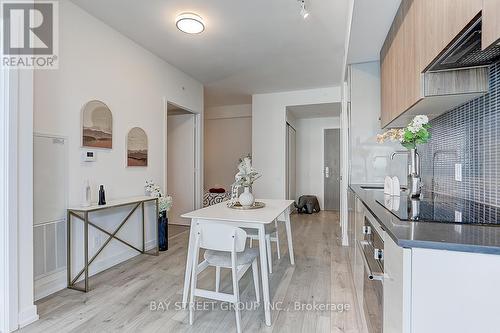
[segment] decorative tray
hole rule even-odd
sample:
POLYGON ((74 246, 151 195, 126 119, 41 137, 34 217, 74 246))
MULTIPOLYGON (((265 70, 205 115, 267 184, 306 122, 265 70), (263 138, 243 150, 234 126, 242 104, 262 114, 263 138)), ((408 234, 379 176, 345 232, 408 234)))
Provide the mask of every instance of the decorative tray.
POLYGON ((242 206, 239 202, 237 202, 233 205, 228 205, 229 208, 243 210, 248 210, 264 208, 265 207, 265 203, 256 201, 252 206, 246 207, 242 206))

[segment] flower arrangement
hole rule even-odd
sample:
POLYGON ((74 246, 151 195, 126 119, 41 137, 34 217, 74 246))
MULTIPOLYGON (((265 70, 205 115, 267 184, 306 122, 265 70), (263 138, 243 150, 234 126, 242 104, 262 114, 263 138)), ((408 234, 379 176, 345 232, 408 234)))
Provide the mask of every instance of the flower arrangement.
POLYGON ((248 155, 239 159, 238 172, 235 176, 235 182, 232 187, 251 187, 255 180, 261 176, 252 166, 252 159, 250 155, 248 155))
POLYGON ((158 199, 159 213, 162 213, 167 212, 171 209, 173 202, 173 200, 171 196, 165 196, 158 185, 156 185, 153 181, 149 180, 151 181, 146 181, 145 186, 145 190, 150 196, 159 198, 158 199))
POLYGON ((416 115, 407 127, 400 129, 391 129, 387 131, 382 134, 377 135, 377 142, 382 143, 388 141, 397 141, 401 143, 401 145, 408 149, 416 149, 417 144, 424 144, 428 142, 431 136, 430 131, 431 126, 430 126, 428 117, 424 115, 416 115))
POLYGON ((239 188, 244 186, 245 190, 240 197, 240 204, 241 202, 241 196, 245 197, 249 202, 250 200, 253 204, 254 198, 250 191, 251 187, 255 181, 260 175, 252 166, 252 159, 250 155, 248 155, 239 159, 238 172, 235 176, 235 181, 231 187, 231 198, 228 203, 228 207, 234 206, 238 201, 239 188))

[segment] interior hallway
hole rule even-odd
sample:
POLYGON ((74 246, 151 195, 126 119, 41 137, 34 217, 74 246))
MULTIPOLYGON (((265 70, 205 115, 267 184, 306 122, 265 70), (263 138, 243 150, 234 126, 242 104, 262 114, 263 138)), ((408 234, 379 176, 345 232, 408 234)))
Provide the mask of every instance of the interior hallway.
MULTIPOLYGON (((213 310, 196 311, 194 325, 190 326, 188 322, 188 310, 176 310, 176 302, 181 302, 188 234, 188 227, 170 226, 169 250, 156 257, 141 255, 98 274, 90 279, 91 290, 88 294, 66 289, 37 302, 40 320, 20 332, 174 332, 235 332, 234 313, 216 303, 213 310), (167 310, 167 305, 159 306, 159 302, 171 302, 167 310)), ((347 249, 341 246, 338 212, 322 212, 318 214, 306 215, 292 214, 292 225, 296 265, 291 267, 289 260, 284 227, 280 225, 281 261, 276 259, 275 246, 273 242, 273 273, 270 277, 271 297, 278 310, 272 311, 272 327, 265 327, 262 308, 242 311, 242 331, 250 332, 362 332, 357 305, 354 300, 352 279, 347 258, 347 249), (297 311, 295 302, 306 304, 347 304, 350 308, 345 311, 297 311)), ((240 281, 241 301, 250 304, 256 299, 250 269, 240 281)), ((200 275, 200 287, 214 286, 215 273, 212 268, 200 275)), ((221 290, 231 291, 231 281, 229 270, 222 269, 221 290)))

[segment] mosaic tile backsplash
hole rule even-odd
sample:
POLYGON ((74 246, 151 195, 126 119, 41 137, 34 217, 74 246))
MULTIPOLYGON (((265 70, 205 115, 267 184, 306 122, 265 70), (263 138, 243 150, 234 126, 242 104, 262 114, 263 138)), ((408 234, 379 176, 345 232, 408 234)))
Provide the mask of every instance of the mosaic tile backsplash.
POLYGON ((429 143, 420 147, 422 174, 425 185, 425 189, 499 207, 500 205, 500 61, 490 67, 490 89, 489 93, 460 106, 430 122, 432 126, 432 138, 429 143), (462 182, 455 181, 455 166, 458 162, 462 164, 462 182))

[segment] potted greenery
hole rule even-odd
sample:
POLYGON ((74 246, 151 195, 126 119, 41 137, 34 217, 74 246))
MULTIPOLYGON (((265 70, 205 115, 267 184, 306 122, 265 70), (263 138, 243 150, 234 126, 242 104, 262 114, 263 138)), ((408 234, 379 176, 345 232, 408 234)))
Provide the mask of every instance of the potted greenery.
POLYGON ((400 144, 408 150, 411 168, 408 177, 408 183, 409 189, 411 183, 410 195, 414 197, 420 196, 421 187, 420 170, 419 171, 420 165, 417 150, 417 145, 426 144, 430 139, 431 135, 429 130, 431 128, 428 117, 424 115, 416 115, 413 119, 405 128, 395 129, 391 129, 377 136, 377 142, 382 143, 388 141, 395 141, 400 142, 400 144))

